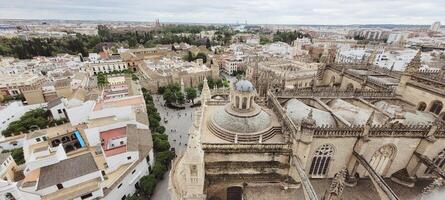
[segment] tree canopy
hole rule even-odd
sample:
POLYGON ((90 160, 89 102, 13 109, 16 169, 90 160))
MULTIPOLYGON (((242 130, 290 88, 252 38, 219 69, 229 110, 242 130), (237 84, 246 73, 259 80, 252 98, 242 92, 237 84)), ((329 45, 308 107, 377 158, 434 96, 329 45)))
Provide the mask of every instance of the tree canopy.
POLYGON ((192 101, 193 104, 194 102, 194 100, 197 96, 197 91, 196 89, 191 87, 187 87, 185 90, 186 94, 186 99, 192 101))
POLYGON ((310 38, 310 35, 308 34, 303 33, 299 31, 287 32, 289 31, 280 32, 282 31, 278 31, 274 34, 273 39, 273 41, 276 42, 280 41, 283 42, 290 44, 292 44, 294 40, 298 39, 296 38, 301 38, 306 37, 310 38))

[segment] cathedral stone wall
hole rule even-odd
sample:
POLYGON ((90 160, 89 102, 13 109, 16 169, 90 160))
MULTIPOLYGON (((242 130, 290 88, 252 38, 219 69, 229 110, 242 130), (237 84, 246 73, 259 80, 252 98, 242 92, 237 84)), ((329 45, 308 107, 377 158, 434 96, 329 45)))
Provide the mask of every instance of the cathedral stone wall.
POLYGON ((332 83, 338 83, 341 79, 339 74, 331 70, 325 70, 323 78, 320 85, 330 85, 332 81, 332 83))
POLYGON ((260 154, 256 153, 232 153, 228 154, 224 153, 206 153, 204 158, 205 162, 205 163, 218 162, 224 161, 239 162, 248 162, 269 161, 276 161, 284 163, 288 163, 289 161, 289 156, 287 155, 275 153, 264 153, 260 154))
POLYGON ((424 89, 418 88, 414 86, 408 85, 404 87, 399 87, 396 92, 398 94, 403 96, 403 99, 411 103, 416 106, 421 102, 425 102, 427 106, 427 109, 431 108, 430 107, 430 103, 435 100, 438 100, 445 104, 445 99, 444 97, 434 93, 429 92, 424 89))
POLYGON ((349 160, 352 155, 353 148, 357 138, 353 137, 339 137, 337 138, 314 138, 311 144, 311 148, 308 159, 306 163, 306 167, 305 168, 308 173, 309 171, 312 160, 318 148, 325 144, 331 144, 334 148, 334 154, 332 160, 328 169, 327 177, 331 178, 344 167, 348 164, 349 160))
MULTIPOLYGON (((362 152, 365 159, 370 162, 375 152, 385 145, 389 145, 395 148, 395 153, 391 156, 391 160, 388 166, 384 171, 382 175, 385 177, 389 177, 390 176, 397 171, 405 167, 416 149, 420 141, 420 138, 404 138, 388 137, 384 137, 380 138, 372 137, 366 144, 362 152)), ((359 173, 361 177, 365 171, 361 165, 358 170, 358 174, 359 173)))
MULTIPOLYGON (((405 168, 421 140, 421 138, 407 137, 371 137, 369 141, 364 145, 362 150, 363 156, 366 160, 371 161, 374 153, 384 146, 387 145, 394 147, 395 151, 391 158, 388 168, 384 170, 383 176, 388 177, 400 169, 405 168)), ((328 171, 325 177, 312 177, 315 178, 331 178, 344 167, 346 167, 352 156, 353 149, 357 139, 356 137, 338 137, 334 138, 314 138, 311 144, 309 155, 306 162, 305 168, 308 173, 310 169, 312 160, 318 148, 325 144, 333 145, 334 152, 330 165, 329 163, 328 171)), ((431 159, 432 159, 445 148, 442 144, 445 142, 445 138, 438 138, 436 142, 430 144, 427 151, 424 153, 431 159)), ((429 175, 424 174, 426 167, 425 165, 421 165, 417 173, 417 176, 422 177, 428 177, 429 175)), ((363 167, 359 165, 358 172, 362 177, 365 172, 363 167)))
MULTIPOLYGON (((342 79, 342 81, 340 85, 340 89, 346 90, 350 84, 351 85, 355 88, 353 89, 361 89, 361 83, 357 82, 356 80, 352 79, 347 76, 344 76, 342 79)), ((368 87, 367 89, 369 89, 368 87)))
MULTIPOLYGON (((445 138, 436 138, 437 140, 433 143, 429 143, 427 149, 423 155, 426 155, 428 158, 433 159, 442 151, 445 149, 445 138)), ((426 166, 427 165, 421 165, 417 171, 416 175, 419 177, 431 177, 431 174, 425 174, 426 166)))

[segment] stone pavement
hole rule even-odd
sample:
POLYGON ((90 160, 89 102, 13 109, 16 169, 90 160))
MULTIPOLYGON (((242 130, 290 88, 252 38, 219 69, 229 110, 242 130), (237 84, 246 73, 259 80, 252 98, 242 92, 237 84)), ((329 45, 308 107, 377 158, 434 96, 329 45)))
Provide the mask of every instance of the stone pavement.
MULTIPOLYGON (((164 102, 162 96, 158 95, 153 95, 155 105, 162 119, 161 123, 166 129, 165 134, 167 134, 170 145, 176 150, 176 154, 179 155, 185 149, 188 139, 188 131, 192 124, 194 112, 195 112, 197 108, 193 108, 187 107, 183 110, 176 110, 168 108, 163 106, 164 102), (166 122, 163 120, 166 119, 166 122)), ((158 183, 151 199, 156 200, 169 200, 170 196, 168 190, 168 175, 170 171, 169 171, 164 175, 164 179, 158 183)))

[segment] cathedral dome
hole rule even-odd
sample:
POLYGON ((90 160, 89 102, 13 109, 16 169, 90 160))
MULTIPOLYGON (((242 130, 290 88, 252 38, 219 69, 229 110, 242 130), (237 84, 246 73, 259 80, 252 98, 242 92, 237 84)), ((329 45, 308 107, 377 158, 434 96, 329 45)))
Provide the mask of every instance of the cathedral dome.
POLYGON ((263 131, 270 127, 271 123, 271 119, 269 114, 260 109, 255 115, 250 116, 246 116, 236 115, 231 112, 227 112, 226 107, 220 107, 215 112, 213 116, 213 123, 222 129, 228 132, 239 133, 255 133, 263 131))
POLYGON ((254 87, 252 83, 250 81, 246 80, 242 80, 238 81, 235 85, 235 90, 243 92, 250 92, 254 91, 254 87))

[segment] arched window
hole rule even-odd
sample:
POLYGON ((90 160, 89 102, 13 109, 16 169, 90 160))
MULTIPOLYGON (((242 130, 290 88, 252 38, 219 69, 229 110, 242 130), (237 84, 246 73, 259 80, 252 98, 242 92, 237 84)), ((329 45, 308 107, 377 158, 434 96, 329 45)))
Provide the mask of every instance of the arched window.
POLYGON ((378 174, 383 175, 383 174, 385 171, 390 165, 393 157, 395 153, 395 147, 392 145, 388 144, 383 146, 376 151, 373 155, 370 162, 369 163, 370 165, 378 174))
POLYGON ((443 107, 443 106, 442 102, 438 101, 434 101, 430 104, 432 104, 429 111, 433 113, 438 114, 440 113, 443 107))
POLYGON ((427 106, 425 102, 420 102, 417 107, 417 110, 420 111, 425 111, 426 107, 427 106))
MULTIPOLYGON (((432 160, 434 164, 440 168, 443 168, 445 165, 445 149, 444 149, 440 152, 439 152, 437 156, 432 160)), ((434 171, 432 169, 428 168, 425 170, 425 174, 430 174, 434 171)))
POLYGON ((246 109, 247 107, 247 97, 243 97, 242 102, 242 109, 246 109))
POLYGON ((333 146, 329 144, 324 144, 316 150, 315 154, 312 160, 309 172, 310 175, 315 176, 325 176, 328 170, 329 164, 332 159, 334 152, 333 146))

